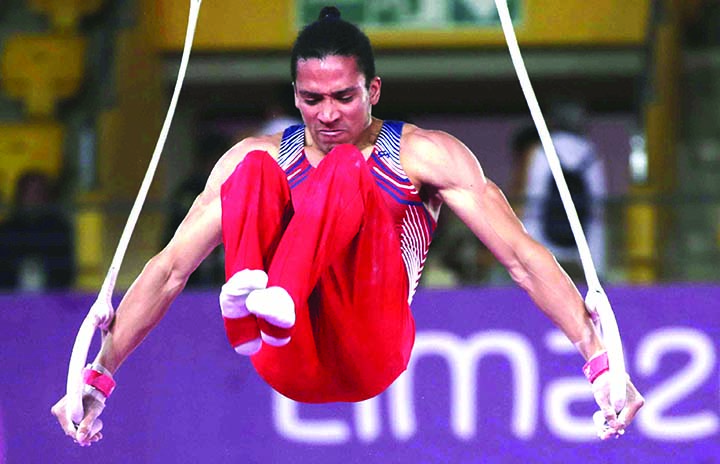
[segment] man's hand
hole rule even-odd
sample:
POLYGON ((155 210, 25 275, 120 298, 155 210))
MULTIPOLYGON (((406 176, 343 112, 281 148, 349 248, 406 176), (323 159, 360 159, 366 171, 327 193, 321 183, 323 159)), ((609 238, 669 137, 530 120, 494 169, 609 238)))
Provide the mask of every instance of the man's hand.
POLYGON ((604 372, 597 377, 592 384, 592 389, 596 402, 601 410, 596 414, 600 420, 596 420, 596 424, 601 429, 597 432, 602 441, 612 437, 617 438, 624 434, 626 428, 630 423, 638 411, 643 405, 645 400, 628 378, 626 385, 626 401, 624 407, 619 411, 615 411, 611 404, 610 397, 610 393, 609 372, 604 372))
POLYGON ((98 392, 90 391, 86 391, 83 396, 83 403, 84 417, 80 424, 76 426, 69 418, 67 412, 67 395, 60 399, 51 409, 51 413, 55 416, 66 435, 81 446, 89 446, 103 438, 101 431, 103 425, 99 417, 105 406, 102 395, 98 392))

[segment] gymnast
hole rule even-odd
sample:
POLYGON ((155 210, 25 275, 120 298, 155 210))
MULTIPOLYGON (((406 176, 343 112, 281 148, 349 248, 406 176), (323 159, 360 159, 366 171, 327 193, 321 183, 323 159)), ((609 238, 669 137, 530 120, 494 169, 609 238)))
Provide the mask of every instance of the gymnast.
POLYGON ((625 407, 618 411, 610 405, 607 352, 578 291, 551 253, 529 236, 497 186, 486 178, 475 156, 465 145, 447 133, 372 116, 372 107, 379 102, 382 80, 376 75, 372 48, 368 37, 356 26, 342 19, 337 8, 328 7, 296 37, 291 56, 291 74, 296 104, 304 124, 290 127, 277 135, 245 138, 221 157, 200 194, 168 245, 150 260, 125 295, 94 362, 84 372, 84 419, 76 425, 67 417, 67 395, 51 408, 65 433, 82 446, 102 439, 99 416, 115 384, 113 376, 124 360, 157 325, 201 261, 221 242, 226 250, 226 281, 218 297, 228 341, 237 353, 248 356, 259 375, 275 390, 293 400, 312 403, 361 401, 382 393, 407 367, 416 332, 410 305, 423 268, 441 204, 446 203, 507 269, 512 278, 575 346, 586 362, 583 369, 607 424, 601 439, 620 436, 645 401, 628 378, 625 407))

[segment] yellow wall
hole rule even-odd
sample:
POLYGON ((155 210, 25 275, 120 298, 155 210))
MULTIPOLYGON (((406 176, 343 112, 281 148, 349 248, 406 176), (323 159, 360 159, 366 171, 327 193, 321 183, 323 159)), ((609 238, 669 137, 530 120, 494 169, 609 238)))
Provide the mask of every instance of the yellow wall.
MULTIPOLYGON (((519 41, 524 45, 551 46, 578 45, 639 45, 645 37, 650 0, 525 0, 521 22, 516 25, 519 41)), ((194 48, 199 51, 287 50, 297 32, 294 0, 206 0, 202 3, 194 48)), ((375 46, 379 48, 453 47, 476 46, 503 46, 505 42, 501 31, 499 27, 445 31, 417 30, 383 31, 366 30, 375 46)), ((174 51, 181 50, 184 43, 189 5, 188 0, 157 0, 160 33, 158 46, 161 50, 174 51)))

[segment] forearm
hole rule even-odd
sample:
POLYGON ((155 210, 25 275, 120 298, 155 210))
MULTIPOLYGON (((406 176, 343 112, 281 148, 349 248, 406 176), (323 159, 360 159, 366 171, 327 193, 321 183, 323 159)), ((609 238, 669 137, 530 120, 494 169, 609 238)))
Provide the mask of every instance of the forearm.
POLYGON ((148 262, 146 266, 126 294, 116 312, 115 318, 108 332, 103 338, 102 347, 95 361, 114 373, 131 352, 137 347, 164 316, 172 302, 184 287, 186 279, 174 276, 171 268, 164 264, 163 258, 159 255, 148 262))
POLYGON ((524 256, 518 256, 517 269, 510 271, 513 278, 529 295, 536 304, 567 337, 573 342, 584 358, 588 359, 604 348, 600 338, 585 307, 583 299, 568 275, 564 272, 550 252, 539 244, 535 244, 524 252, 524 256))

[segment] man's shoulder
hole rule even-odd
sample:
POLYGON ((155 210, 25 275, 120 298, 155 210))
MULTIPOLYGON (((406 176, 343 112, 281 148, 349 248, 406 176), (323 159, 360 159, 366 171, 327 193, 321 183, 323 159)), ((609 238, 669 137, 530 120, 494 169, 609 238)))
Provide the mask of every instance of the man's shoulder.
POLYGON ((430 155, 441 155, 447 152, 450 145, 457 142, 455 138, 447 132, 439 130, 426 129, 412 124, 406 123, 403 129, 401 140, 401 152, 408 152, 408 154, 417 156, 430 155))
POLYGON ((448 178, 459 163, 469 153, 461 142, 447 132, 421 128, 410 124, 403 132, 401 142, 400 155, 401 163, 405 171, 414 181, 415 185, 430 185, 438 188, 448 184, 448 178))
POLYGON ((216 164, 210 176, 208 183, 214 188, 218 188, 226 180, 248 153, 255 151, 263 151, 268 153, 273 159, 277 159, 282 134, 277 134, 273 135, 248 137, 238 142, 225 153, 216 164))
POLYGON ((233 159, 237 158, 238 162, 244 158, 246 154, 252 151, 264 151, 270 154, 273 158, 277 159, 280 145, 282 138, 282 132, 270 135, 264 135, 248 137, 235 144, 227 153, 233 159))

